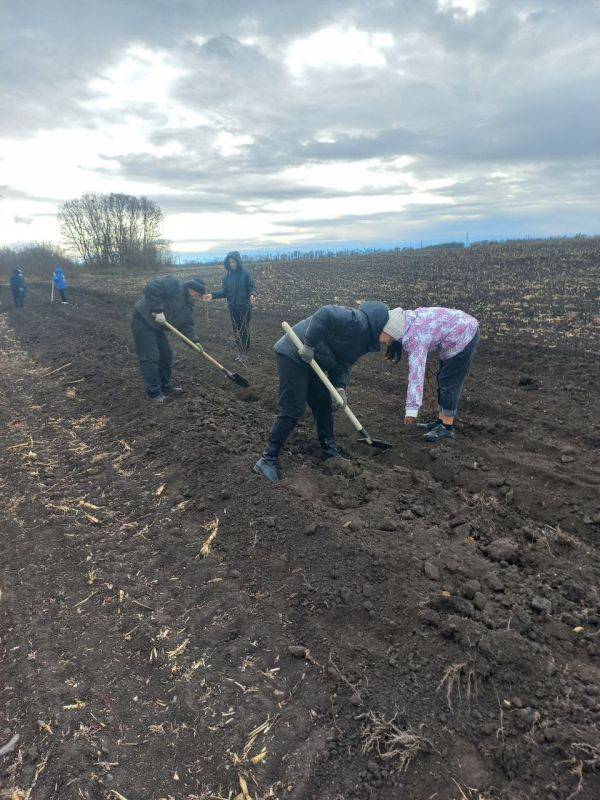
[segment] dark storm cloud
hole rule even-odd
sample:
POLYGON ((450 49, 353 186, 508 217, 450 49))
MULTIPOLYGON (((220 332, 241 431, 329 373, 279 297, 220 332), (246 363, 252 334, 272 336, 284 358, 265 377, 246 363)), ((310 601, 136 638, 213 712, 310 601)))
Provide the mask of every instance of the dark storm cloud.
MULTIPOLYGON (((600 4, 592 0, 570 3, 559 0, 492 0, 472 17, 452 8, 440 13, 436 0, 272 0, 211 2, 204 0, 35 0, 6 4, 0 12, 0 46, 4 54, 0 82, 0 133, 21 138, 52 127, 81 126, 99 129, 123 119, 123 111, 96 108, 90 82, 115 65, 133 44, 159 52, 185 72, 173 87, 173 97, 187 110, 203 116, 202 125, 179 124, 158 104, 134 102, 127 109, 128 117, 146 122, 152 143, 177 154, 126 153, 106 160, 104 175, 165 187, 154 195, 166 212, 231 211, 248 214, 266 202, 343 196, 354 193, 282 181, 278 173, 290 167, 378 158, 383 164, 406 154, 414 159, 407 172, 418 179, 453 178, 455 185, 434 192, 452 200, 452 206, 409 206, 399 215, 369 215, 377 230, 397 217, 399 225, 434 220, 436 216, 516 216, 561 203, 587 207, 586 219, 597 209, 600 136, 600 4), (292 74, 285 60, 292 42, 331 25, 393 35, 393 46, 381 50, 384 66, 307 67, 292 74), (248 135, 252 140, 226 153, 216 138, 224 132, 234 137, 248 135)), ((296 226, 345 231, 358 220, 331 217, 296 226)), ((398 188, 381 190, 385 194, 406 192, 400 176, 398 188)))

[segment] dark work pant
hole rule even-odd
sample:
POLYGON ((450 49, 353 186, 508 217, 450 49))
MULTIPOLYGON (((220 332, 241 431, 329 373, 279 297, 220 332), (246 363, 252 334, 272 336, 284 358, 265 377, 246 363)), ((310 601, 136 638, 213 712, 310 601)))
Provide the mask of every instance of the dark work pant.
POLYGON ((24 309, 25 292, 18 290, 13 292, 14 302, 16 308, 24 309))
POLYGON ((243 307, 230 306, 229 310, 233 328, 236 344, 241 354, 246 354, 250 348, 250 325, 252 310, 251 306, 243 307))
POLYGON ((451 417, 456 416, 464 382, 477 349, 480 337, 479 329, 473 338, 462 351, 451 358, 440 362, 437 374, 438 392, 438 402, 440 410, 444 415, 451 417))
POLYGON ((280 382, 278 416, 270 432, 266 453, 272 457, 276 457, 303 414, 307 402, 314 416, 318 435, 320 440, 332 438, 334 431, 332 405, 331 397, 328 390, 310 367, 306 364, 297 362, 287 356, 277 353, 277 368, 280 382))
POLYGON ((152 398, 160 394, 162 390, 170 387, 172 363, 172 351, 165 332, 161 329, 154 329, 137 312, 133 314, 132 331, 137 355, 139 359, 140 369, 146 388, 147 395, 152 398))
POLYGON ((67 302, 66 291, 67 290, 62 289, 58 289, 59 292, 61 297, 61 301, 63 302, 67 302))

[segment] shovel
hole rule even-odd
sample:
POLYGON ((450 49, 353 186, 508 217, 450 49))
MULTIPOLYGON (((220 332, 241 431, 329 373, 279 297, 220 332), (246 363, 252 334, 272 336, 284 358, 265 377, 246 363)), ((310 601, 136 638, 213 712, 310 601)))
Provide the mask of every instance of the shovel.
POLYGON ((198 343, 195 343, 187 337, 171 324, 167 320, 162 325, 172 332, 190 347, 195 350, 207 359, 211 363, 225 374, 225 376, 240 386, 247 388, 250 384, 245 378, 238 373, 230 371, 218 362, 204 350, 203 346, 198 343))
MULTIPOLYGON (((384 450, 392 449, 392 445, 386 442, 372 438, 342 398, 325 373, 318 364, 315 359, 311 359, 310 366, 324 384, 330 393, 334 401, 341 408, 361 437, 359 441, 377 449, 384 450)), ((288 323, 284 321, 282 327, 288 337, 298 350, 302 347, 303 343, 288 323)))

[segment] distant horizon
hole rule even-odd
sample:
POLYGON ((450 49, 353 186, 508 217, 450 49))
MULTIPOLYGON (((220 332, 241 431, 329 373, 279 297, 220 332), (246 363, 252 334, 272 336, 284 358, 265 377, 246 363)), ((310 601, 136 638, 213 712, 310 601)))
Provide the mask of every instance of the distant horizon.
POLYGON ((203 261, 224 259, 227 253, 233 250, 239 250, 242 255, 257 257, 261 256, 270 257, 295 253, 326 252, 334 255, 338 253, 342 254, 346 251, 374 250, 383 252, 406 249, 418 249, 439 246, 445 244, 461 244, 465 247, 475 244, 488 243, 496 243, 500 244, 512 241, 542 241, 556 239, 595 238, 600 237, 599 232, 587 233, 579 231, 540 235, 532 234, 482 237, 461 239, 457 238, 451 239, 445 237, 416 239, 411 241, 401 240, 397 242, 365 243, 350 242, 346 243, 318 243, 274 250, 266 250, 259 248, 254 250, 237 248, 234 243, 230 248, 209 253, 202 251, 196 252, 171 250, 171 256, 181 259, 178 263, 183 264, 194 260, 203 261))
MULTIPOLYGON (((557 239, 594 238, 600 237, 600 232, 569 231, 554 233, 531 233, 497 236, 481 236, 473 237, 465 234, 464 238, 454 237, 426 237, 410 240, 404 239, 395 241, 363 242, 354 241, 344 242, 317 242, 310 244, 270 249, 260 248, 244 248, 234 241, 226 248, 209 252, 201 251, 170 250, 169 253, 175 266, 184 266, 188 263, 208 263, 222 261, 230 250, 237 250, 244 256, 259 260, 263 257, 274 260, 282 256, 287 256, 297 253, 303 254, 324 252, 331 256, 342 255, 346 252, 376 251, 380 252, 423 249, 444 245, 461 245, 465 247, 476 244, 489 243, 505 243, 513 241, 541 241, 557 239)), ((10 243, 0 242, 0 248, 4 247, 17 251, 36 246, 52 246, 64 250, 58 242, 23 241, 10 243)), ((79 262, 78 258, 71 258, 75 262, 79 262)))

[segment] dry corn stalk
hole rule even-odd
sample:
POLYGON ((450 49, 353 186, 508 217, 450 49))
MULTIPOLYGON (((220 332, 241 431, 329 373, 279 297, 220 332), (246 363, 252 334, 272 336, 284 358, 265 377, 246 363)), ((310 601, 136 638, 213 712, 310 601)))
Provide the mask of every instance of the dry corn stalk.
POLYGON ((243 776, 239 774, 239 781, 241 790, 241 797, 245 800, 252 800, 251 796, 249 793, 247 783, 243 776))
POLYGON ((200 550, 200 555, 204 558, 210 555, 212 543, 217 536, 219 524, 219 519, 215 518, 214 520, 202 526, 205 530, 209 531, 209 535, 203 544, 200 550))

